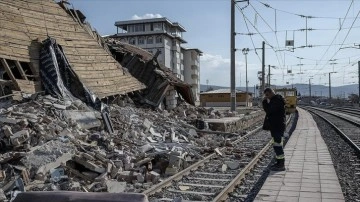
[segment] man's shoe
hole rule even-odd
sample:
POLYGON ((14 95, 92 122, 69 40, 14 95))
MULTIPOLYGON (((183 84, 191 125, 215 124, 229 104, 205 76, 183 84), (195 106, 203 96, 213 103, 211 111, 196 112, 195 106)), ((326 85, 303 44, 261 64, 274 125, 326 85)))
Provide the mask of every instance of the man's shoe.
POLYGON ((285 166, 276 165, 270 168, 271 171, 277 171, 275 172, 281 171, 285 171, 285 169, 286 171, 285 166))
POLYGON ((270 169, 272 171, 285 171, 285 168, 284 163, 285 159, 277 159, 277 163, 271 166, 270 169))

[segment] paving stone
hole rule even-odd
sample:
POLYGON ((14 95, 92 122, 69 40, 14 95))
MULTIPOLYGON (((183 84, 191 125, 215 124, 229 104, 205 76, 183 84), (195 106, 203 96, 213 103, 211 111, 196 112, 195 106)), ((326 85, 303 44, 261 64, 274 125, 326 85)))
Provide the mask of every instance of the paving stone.
MULTIPOLYGON (((326 145, 311 115, 307 112, 299 108, 299 119, 295 130, 289 140, 284 150, 285 152, 286 166, 287 170, 282 175, 284 178, 270 174, 266 180, 263 187, 257 196, 263 196, 266 194, 269 196, 273 196, 278 192, 277 199, 270 198, 269 201, 292 201, 321 202, 322 194, 327 198, 332 199, 331 197, 339 197, 340 201, 344 201, 340 186, 333 165, 332 160, 326 145), (270 185, 277 185, 270 189, 270 185)), ((264 201, 266 200, 256 196, 256 200, 264 201)))

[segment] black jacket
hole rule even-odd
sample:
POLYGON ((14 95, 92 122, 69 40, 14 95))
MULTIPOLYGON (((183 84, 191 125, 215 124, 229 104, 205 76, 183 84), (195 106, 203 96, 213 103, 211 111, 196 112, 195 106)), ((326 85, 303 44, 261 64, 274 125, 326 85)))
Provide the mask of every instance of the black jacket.
POLYGON ((280 132, 284 132, 286 127, 286 121, 285 106, 285 102, 284 98, 280 95, 276 95, 271 98, 269 104, 266 99, 262 102, 264 110, 265 110, 266 114, 265 120, 263 128, 271 131, 280 132))

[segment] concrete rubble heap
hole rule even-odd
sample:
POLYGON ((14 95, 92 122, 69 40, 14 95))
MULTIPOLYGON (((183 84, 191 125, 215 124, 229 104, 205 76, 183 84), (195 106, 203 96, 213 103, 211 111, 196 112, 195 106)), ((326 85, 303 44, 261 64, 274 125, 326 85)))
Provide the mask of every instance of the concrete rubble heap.
MULTIPOLYGON (((162 177, 172 175, 185 168, 203 157, 207 153, 227 144, 224 136, 203 133, 191 124, 196 124, 196 120, 205 119, 213 116, 214 110, 194 107, 187 105, 181 105, 171 111, 136 107, 129 98, 118 100, 116 104, 109 104, 110 116, 115 132, 111 134, 106 131, 100 112, 91 109, 79 100, 69 104, 47 95, 33 95, 25 101, 19 102, 1 102, 0 119, 1 154, 0 159, 0 192, 5 197, 10 198, 19 191, 43 191, 66 190, 92 192, 140 192, 160 181, 162 177)), ((224 114, 217 112, 221 118, 224 114)))

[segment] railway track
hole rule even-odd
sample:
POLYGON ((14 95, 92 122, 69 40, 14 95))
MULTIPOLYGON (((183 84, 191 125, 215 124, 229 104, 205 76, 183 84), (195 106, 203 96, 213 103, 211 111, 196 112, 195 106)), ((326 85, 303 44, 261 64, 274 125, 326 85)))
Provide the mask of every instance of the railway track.
POLYGON ((316 116, 314 117, 322 131, 322 134, 332 156, 334 164, 346 201, 360 201, 360 129, 360 125, 359 123, 348 119, 347 116, 342 116, 337 113, 336 114, 332 111, 310 107, 303 107, 316 116))
POLYGON ((324 109, 322 109, 311 107, 303 107, 312 113, 320 117, 321 118, 333 127, 349 144, 349 145, 353 147, 360 156, 360 123, 352 120, 345 116, 340 115, 339 113, 335 113, 324 109))
MULTIPOLYGON (((246 135, 233 142, 231 146, 222 148, 198 162, 145 191, 143 193, 147 195, 150 201, 171 201, 175 198, 180 198, 184 200, 195 201, 224 201, 228 198, 228 194, 232 192, 250 170, 256 165, 259 160, 268 150, 271 146, 271 136, 266 132, 262 131, 260 126, 246 135)), ((290 117, 286 123, 290 123, 290 117)))
POLYGON ((356 117, 360 117, 360 111, 357 109, 353 109, 338 107, 334 107, 336 108, 330 108, 328 109, 332 110, 345 113, 351 115, 355 115, 356 117))

